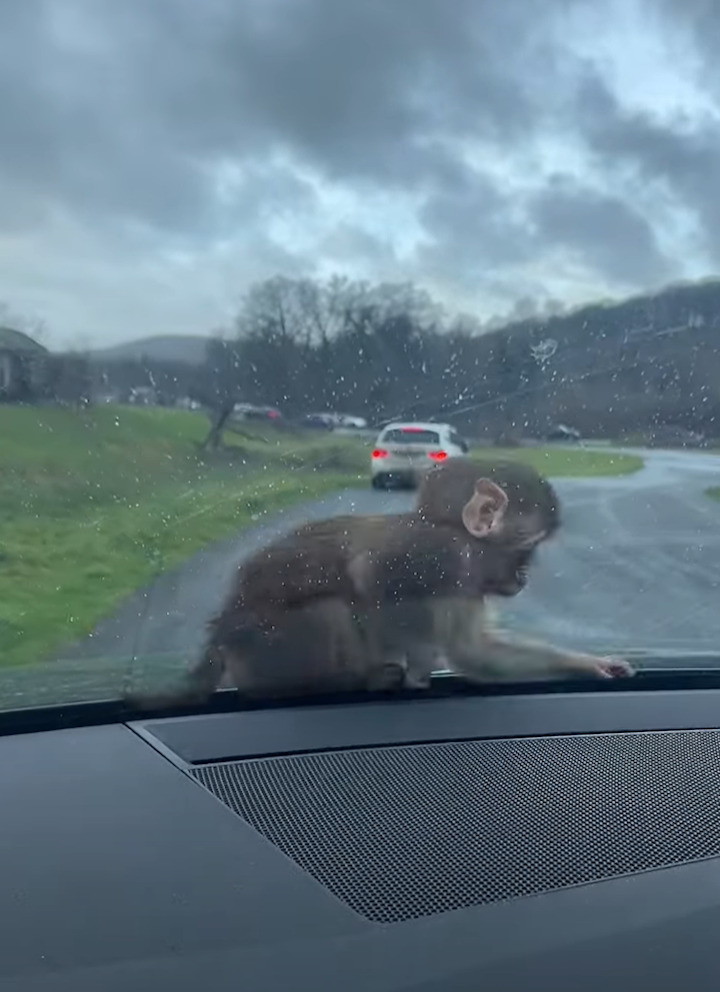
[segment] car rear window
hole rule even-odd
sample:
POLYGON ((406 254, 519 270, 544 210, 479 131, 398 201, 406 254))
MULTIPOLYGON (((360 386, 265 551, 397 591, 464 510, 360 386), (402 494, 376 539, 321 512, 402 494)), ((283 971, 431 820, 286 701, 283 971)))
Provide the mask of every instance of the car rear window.
POLYGON ((392 429, 385 432, 382 438, 383 442, 395 444, 414 444, 437 445, 440 443, 440 435, 435 431, 419 429, 392 429))

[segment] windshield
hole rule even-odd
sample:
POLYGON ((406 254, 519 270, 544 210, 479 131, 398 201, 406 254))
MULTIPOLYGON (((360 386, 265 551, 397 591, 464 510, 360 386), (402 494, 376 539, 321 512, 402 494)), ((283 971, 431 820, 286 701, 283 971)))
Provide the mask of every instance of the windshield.
MULTIPOLYGON (((201 3, 161 0, 55 0, 1 5, 0 20, 0 708, 122 697, 123 693, 179 684, 218 634, 210 628, 245 563, 305 523, 343 517, 325 551, 289 543, 273 588, 253 579, 251 593, 267 602, 289 583, 317 583, 341 615, 353 581, 354 611, 365 588, 416 592, 448 566, 458 587, 484 570, 499 628, 567 651, 673 666, 720 655, 720 389, 717 167, 720 163, 720 92, 716 54, 720 10, 708 4, 553 0, 549 4, 277 0, 201 3), (522 518, 530 543, 480 565, 426 543, 403 573, 409 551, 376 520, 414 512, 422 480, 451 462, 432 424, 451 425, 455 456, 482 465, 483 483, 455 500, 456 548, 502 533, 522 502, 495 487, 488 460, 530 464, 551 481, 559 502, 560 526, 549 537, 539 516, 522 518), (383 424, 422 423, 416 432, 383 424)), ((308 654, 329 651, 328 620, 300 629, 284 616, 258 670, 311 669, 308 654)), ((420 641, 437 647, 428 665, 448 669, 449 637, 396 613, 372 656, 404 663, 420 641)), ((231 622, 255 645, 262 607, 231 622)), ((512 682, 517 672, 492 656, 488 670, 512 682)))

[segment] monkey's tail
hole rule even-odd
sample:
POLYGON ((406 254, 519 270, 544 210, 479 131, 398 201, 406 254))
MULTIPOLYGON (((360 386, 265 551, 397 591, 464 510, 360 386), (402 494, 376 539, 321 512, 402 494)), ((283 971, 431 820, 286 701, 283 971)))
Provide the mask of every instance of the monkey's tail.
POLYGON ((198 664, 186 674, 184 684, 177 688, 158 693, 125 693, 122 699, 131 706, 140 710, 151 710, 200 705, 208 700, 221 682, 225 667, 223 653, 211 639, 198 664))

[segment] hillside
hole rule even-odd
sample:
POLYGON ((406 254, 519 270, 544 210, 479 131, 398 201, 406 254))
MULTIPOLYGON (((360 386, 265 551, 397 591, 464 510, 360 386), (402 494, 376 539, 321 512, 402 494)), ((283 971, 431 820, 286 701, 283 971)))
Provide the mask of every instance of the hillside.
POLYGON ((556 421, 572 423, 589 436, 617 435, 634 430, 650 431, 671 425, 720 437, 720 280, 707 281, 673 286, 653 295, 638 296, 618 303, 590 305, 561 316, 517 322, 464 344, 467 356, 458 366, 476 371, 474 383, 467 374, 459 392, 463 401, 448 403, 446 414, 461 406, 456 417, 490 432, 506 429, 539 433, 556 421), (545 340, 548 356, 543 362, 532 353, 545 340))
POLYGON ((155 361, 181 362, 192 365, 201 365, 205 360, 205 350, 209 338, 202 336, 164 335, 144 338, 102 349, 96 349, 91 352, 91 358, 102 362, 129 360, 136 361, 145 358, 155 361))
POLYGON ((171 410, 102 406, 89 411, 0 404, 2 467, 0 505, 0 665, 41 660, 50 650, 84 635, 125 596, 163 570, 187 558, 197 550, 290 503, 312 498, 337 487, 354 483, 368 462, 363 443, 347 439, 285 436, 279 433, 266 441, 228 435, 228 449, 205 460, 196 447, 207 431, 207 419, 200 414, 171 410))

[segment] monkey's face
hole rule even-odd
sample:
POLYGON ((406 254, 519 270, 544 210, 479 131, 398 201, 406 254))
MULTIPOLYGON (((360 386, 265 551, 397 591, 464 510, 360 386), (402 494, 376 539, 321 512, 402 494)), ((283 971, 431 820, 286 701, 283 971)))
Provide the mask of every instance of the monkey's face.
POLYGON ((511 597, 516 595, 524 589, 528 580, 530 566, 535 553, 535 547, 531 548, 512 550, 505 555, 498 568, 492 582, 493 592, 497 595, 505 597, 511 597))
POLYGON ((529 577, 529 571, 539 545, 547 536, 545 531, 535 529, 529 536, 526 529, 509 526, 470 551, 472 562, 470 570, 472 583, 480 595, 493 595, 507 598, 515 596, 525 588, 529 577))

